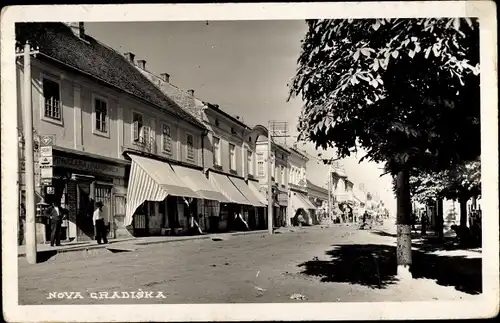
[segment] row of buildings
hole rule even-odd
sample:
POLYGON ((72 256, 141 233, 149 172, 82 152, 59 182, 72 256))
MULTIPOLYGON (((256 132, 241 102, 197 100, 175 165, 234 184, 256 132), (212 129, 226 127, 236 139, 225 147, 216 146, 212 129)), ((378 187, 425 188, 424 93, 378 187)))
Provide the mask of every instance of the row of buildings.
MULTIPOLYGON (((274 226, 289 226, 300 213, 308 224, 316 224, 328 206, 328 190, 307 180, 308 155, 296 147, 272 141, 271 153, 268 157, 268 129, 263 125, 249 126, 239 117, 231 115, 216 105, 197 98, 193 90, 183 90, 172 84, 168 73, 154 74, 147 70, 145 60, 138 60, 133 53, 119 53, 86 34, 84 23, 24 23, 16 25, 16 39, 20 47, 27 42, 38 48, 39 53, 31 61, 31 89, 23 89, 24 68, 22 59, 17 62, 18 116, 20 151, 19 186, 21 202, 24 198, 23 113, 23 91, 31 91, 35 139, 35 183, 39 203, 56 201, 70 212, 63 231, 68 240, 88 240, 93 238, 92 214, 96 200, 104 203, 111 237, 175 234, 184 232, 196 223, 203 232, 246 229, 263 229, 267 227, 267 177, 272 177, 274 226), (268 174, 267 162, 270 158, 273 172, 268 174)), ((337 194, 339 199, 354 199, 352 183, 343 174, 338 174, 335 186, 345 185, 338 192, 345 191, 347 195, 337 194)), ((39 216, 36 240, 45 241, 47 227, 39 216)))

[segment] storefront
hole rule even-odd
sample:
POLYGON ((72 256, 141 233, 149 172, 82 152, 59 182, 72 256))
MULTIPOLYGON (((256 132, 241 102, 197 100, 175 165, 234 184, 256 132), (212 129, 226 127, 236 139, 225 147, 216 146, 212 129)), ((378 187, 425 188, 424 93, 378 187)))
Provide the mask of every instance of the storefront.
MULTIPOLYGON (((40 170, 43 199, 48 203, 55 202, 68 211, 67 219, 62 223, 62 238, 71 241, 86 241, 94 239, 94 231, 92 217, 96 202, 103 202, 105 222, 107 224, 110 238, 116 237, 117 217, 123 213, 124 193, 126 161, 110 159, 105 159, 92 155, 54 146, 42 147, 45 155, 40 163, 40 170)), ((46 233, 46 240, 50 235, 46 233)), ((46 231, 50 230, 46 225, 46 231)))
POLYGON ((309 199, 304 192, 299 191, 295 190, 291 190, 290 194, 291 196, 290 205, 291 203, 292 219, 292 224, 297 225, 303 218, 303 223, 309 225, 314 225, 314 214, 316 207, 309 199))
POLYGON ((130 174, 128 178, 126 214, 123 225, 137 236, 154 235, 174 235, 185 234, 194 229, 199 232, 209 230, 210 224, 205 212, 218 214, 220 209, 220 203, 228 202, 225 196, 210 183, 203 173, 201 168, 196 166, 190 167, 175 164, 166 160, 147 158, 142 156, 129 153, 128 156, 131 160, 130 174))

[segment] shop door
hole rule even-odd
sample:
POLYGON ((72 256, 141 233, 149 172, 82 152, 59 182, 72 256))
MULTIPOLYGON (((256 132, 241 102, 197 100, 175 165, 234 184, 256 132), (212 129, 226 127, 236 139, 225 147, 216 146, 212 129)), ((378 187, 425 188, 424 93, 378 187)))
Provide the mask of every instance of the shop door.
POLYGON ((167 208, 168 228, 174 229, 179 227, 178 215, 177 208, 177 197, 173 196, 169 196, 166 198, 167 208))
POLYGON ((103 202, 103 213, 105 224, 107 227, 108 233, 113 232, 112 227, 114 223, 113 218, 111 204, 111 187, 109 186, 96 185, 94 191, 95 202, 103 202))
POLYGON ((77 183, 77 215, 76 219, 77 229, 77 236, 79 241, 86 241, 93 240, 94 236, 94 230, 93 223, 92 219, 94 206, 90 199, 90 183, 77 183))

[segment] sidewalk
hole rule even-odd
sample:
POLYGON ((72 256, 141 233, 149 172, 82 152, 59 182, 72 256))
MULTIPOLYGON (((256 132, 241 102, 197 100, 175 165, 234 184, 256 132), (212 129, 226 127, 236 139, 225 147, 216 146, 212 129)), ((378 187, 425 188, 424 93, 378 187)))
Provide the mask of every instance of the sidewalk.
MULTIPOLYGON (((233 236, 256 234, 266 234, 268 230, 258 230, 254 231, 249 231, 207 234, 192 236, 155 236, 138 238, 134 237, 117 239, 110 239, 108 244, 97 244, 95 240, 82 242, 71 242, 55 247, 51 247, 50 244, 37 244, 37 253, 51 252, 56 253, 70 252, 94 249, 101 249, 111 247, 117 247, 126 245, 139 246, 154 244, 193 240, 211 239, 215 238, 224 239, 233 236)), ((22 257, 26 256, 25 245, 18 246, 18 257, 22 257)))

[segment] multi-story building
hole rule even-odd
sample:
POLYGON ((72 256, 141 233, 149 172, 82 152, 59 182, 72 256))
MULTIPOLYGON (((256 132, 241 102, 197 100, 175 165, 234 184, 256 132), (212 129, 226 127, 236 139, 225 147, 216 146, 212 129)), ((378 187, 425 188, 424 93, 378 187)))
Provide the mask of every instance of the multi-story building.
MULTIPOLYGON (((123 235, 159 234, 164 229, 186 229, 188 216, 197 210, 196 202, 209 197, 214 200, 226 199, 203 175, 204 152, 213 148, 204 146, 208 131, 204 124, 183 109, 154 85, 133 66, 133 54, 123 55, 113 50, 86 34, 83 23, 25 23, 16 25, 16 39, 21 45, 28 41, 39 48, 39 53, 31 62, 33 124, 38 140, 35 159, 36 181, 37 192, 47 201, 60 202, 69 212, 69 221, 65 224, 67 239, 89 240, 93 237, 92 216, 94 200, 104 202, 112 237, 123 235)), ((23 106, 23 68, 21 60, 17 66, 18 109, 23 106)), ((22 192, 24 177, 21 173, 19 186, 22 192)), ((38 241, 43 240, 43 232, 39 232, 38 241)), ((243 133, 243 125, 234 131, 243 133)), ((19 126, 23 124, 20 112, 19 126)))
POLYGON ((256 144, 255 137, 258 136, 259 130, 255 130, 246 125, 239 116, 232 116, 224 111, 217 105, 202 101, 194 96, 194 90, 185 91, 172 84, 170 80, 170 75, 163 73, 158 76, 146 69, 144 60, 137 69, 155 85, 206 126, 208 133, 202 143, 202 157, 205 174, 213 185, 226 197, 226 201, 205 201, 204 209, 199 211, 200 217, 200 223, 203 230, 211 231, 265 228, 265 222, 264 209, 267 204, 265 197, 259 192, 259 186, 255 176, 256 166, 256 144))
POLYGON ((308 197, 306 166, 309 160, 309 158, 303 153, 298 150, 296 146, 294 146, 290 148, 289 147, 290 153, 288 160, 289 175, 288 178, 290 192, 289 195, 289 216, 287 219, 287 224, 297 224, 297 219, 300 214, 306 223, 310 225, 317 223, 315 219, 316 214, 316 206, 312 204, 308 197))
POLYGON ((288 161, 291 151, 286 147, 272 140, 271 143, 270 156, 272 173, 268 174, 268 160, 269 156, 268 145, 268 129, 262 125, 258 125, 253 128, 253 135, 251 139, 255 141, 257 160, 257 170, 256 177, 260 184, 260 191, 267 195, 268 187, 268 176, 271 176, 274 204, 273 207, 273 226, 286 226, 288 217, 289 192, 288 181, 289 162, 288 161))
POLYGON ((329 194, 328 189, 315 184, 308 180, 307 181, 307 188, 309 200, 312 204, 316 207, 315 212, 316 215, 314 220, 315 220, 314 224, 321 223, 321 219, 327 221, 330 217, 327 212, 328 212, 328 204, 329 200, 328 195, 329 194))

